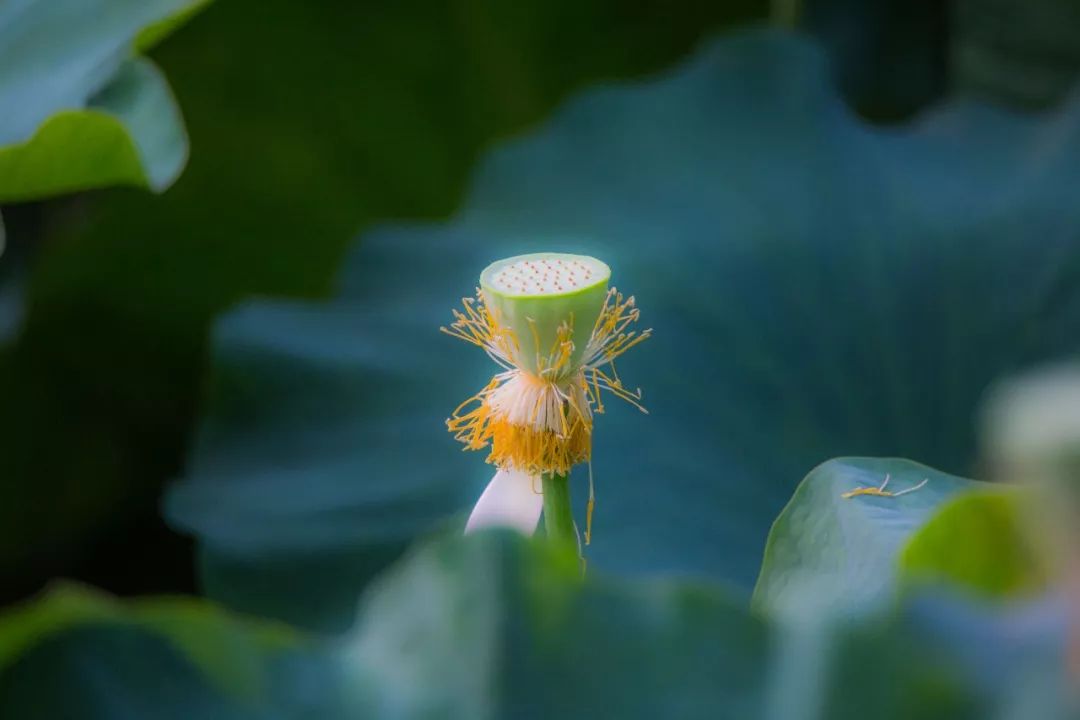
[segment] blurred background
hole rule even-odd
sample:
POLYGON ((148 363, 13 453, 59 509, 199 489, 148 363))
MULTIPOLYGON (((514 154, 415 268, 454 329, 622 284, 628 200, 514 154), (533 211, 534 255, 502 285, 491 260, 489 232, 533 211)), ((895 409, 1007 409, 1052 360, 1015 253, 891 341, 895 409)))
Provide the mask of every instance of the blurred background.
MULTIPOLYGON (((813 469, 837 455, 898 456, 937 468, 903 467, 904 482, 931 475, 944 496, 965 485, 956 476, 997 479, 979 439, 979 413, 988 387, 1028 368, 1075 357, 1080 347, 1080 3, 1075 0, 729 0, 724 2, 601 0, 132 1, 0 0, 0 209, 6 241, 0 265, 0 604, 26 602, 63 577, 121 596, 205 594, 228 607, 321 631, 347 628, 359 588, 465 507, 486 470, 479 458, 453 458, 430 484, 382 452, 431 457, 457 450, 428 434, 403 451, 395 422, 420 418, 434 437, 453 402, 482 387, 483 373, 465 364, 440 395, 424 385, 435 371, 397 316, 436 328, 485 262, 551 236, 605 256, 653 306, 659 349, 643 349, 635 382, 660 392, 646 421, 613 412, 610 438, 598 521, 611 540, 594 549, 598 566, 620 574, 717 580, 743 606, 753 590, 769 527, 806 472, 872 484, 896 467, 874 461, 813 469), (649 519, 627 522, 655 502, 644 480, 618 481, 635 470, 666 482, 649 519), (376 472, 401 495, 388 499, 348 478, 376 472), (311 458, 352 447, 347 473, 311 458), (121 119, 117 127, 96 126, 84 109, 121 119), (403 518, 391 533, 378 523, 395 511, 403 518), (300 569, 308 592, 285 588, 300 569), (71 126, 42 127, 67 112, 71 126), (459 471, 478 474, 450 491, 459 471)), ((952 629, 964 625, 938 606, 924 614, 952 629)), ((925 520, 931 500, 903 506, 925 520)))
POLYGON ((10 497, 2 505, 3 600, 10 601, 38 590, 53 576, 73 577, 119 593, 193 591, 190 543, 164 526, 158 503, 165 481, 180 475, 204 385, 210 321, 239 299, 253 295, 324 297, 332 290, 337 267, 358 233, 378 220, 447 218, 458 206, 477 155, 492 142, 534 126, 566 95, 592 82, 655 72, 684 56, 712 31, 766 16, 763 3, 592 3, 230 2, 211 3, 149 54, 166 74, 182 112, 192 151, 184 174, 162 195, 120 188, 43 202, 6 205, 4 381, 2 473, 10 497))
POLYGON ((799 25, 828 49, 836 82, 856 110, 875 122, 900 123, 951 89, 1021 108, 1049 107, 1063 97, 1080 63, 1080 28, 1071 2, 986 0, 855 3, 827 0, 771 4, 753 0, 714 3, 570 2, 259 2, 225 0, 210 3, 148 53, 168 77, 190 139, 191 157, 179 180, 161 194, 122 188, 5 205, 3 402, 0 460, 7 498, 0 506, 5 601, 28 595, 54 576, 74 577, 120 593, 193 590, 189 543, 163 526, 157 506, 164 482, 180 473, 205 382, 208 327, 217 314, 247 296, 326 297, 346 249, 364 228, 387 219, 445 219, 458 207, 477 155, 494 142, 536 126, 567 95, 591 83, 648 75, 678 62, 715 33, 765 21, 799 25))

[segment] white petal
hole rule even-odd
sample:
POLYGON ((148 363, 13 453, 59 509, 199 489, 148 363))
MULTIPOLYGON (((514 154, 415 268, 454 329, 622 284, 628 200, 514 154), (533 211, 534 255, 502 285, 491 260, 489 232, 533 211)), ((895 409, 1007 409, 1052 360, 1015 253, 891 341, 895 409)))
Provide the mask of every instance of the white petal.
POLYGON ((465 530, 466 534, 488 527, 511 527, 527 535, 533 534, 539 521, 543 505, 540 478, 522 472, 500 469, 490 482, 476 504, 468 520, 465 530))

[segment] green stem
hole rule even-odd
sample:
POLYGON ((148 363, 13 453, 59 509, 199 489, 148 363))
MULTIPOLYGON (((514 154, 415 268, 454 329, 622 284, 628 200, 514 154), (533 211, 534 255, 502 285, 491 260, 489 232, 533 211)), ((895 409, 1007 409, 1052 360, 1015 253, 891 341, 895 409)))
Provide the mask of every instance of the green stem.
POLYGON ((571 506, 568 475, 560 475, 556 473, 544 473, 542 477, 543 503, 543 510, 546 532, 549 539, 554 542, 569 544, 576 549, 578 545, 578 537, 571 506))

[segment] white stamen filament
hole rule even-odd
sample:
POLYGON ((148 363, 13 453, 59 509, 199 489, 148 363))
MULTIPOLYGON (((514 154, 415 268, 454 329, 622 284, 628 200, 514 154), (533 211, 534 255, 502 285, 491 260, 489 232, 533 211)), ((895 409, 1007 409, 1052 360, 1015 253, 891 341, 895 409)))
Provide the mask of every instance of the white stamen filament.
POLYGON ((576 377, 559 384, 541 380, 525 372, 511 371, 496 377, 506 378, 487 398, 486 402, 495 414, 513 424, 531 427, 539 431, 546 430, 563 437, 569 429, 564 408, 568 405, 590 428, 592 416, 591 404, 584 387, 584 375, 579 371, 576 377))

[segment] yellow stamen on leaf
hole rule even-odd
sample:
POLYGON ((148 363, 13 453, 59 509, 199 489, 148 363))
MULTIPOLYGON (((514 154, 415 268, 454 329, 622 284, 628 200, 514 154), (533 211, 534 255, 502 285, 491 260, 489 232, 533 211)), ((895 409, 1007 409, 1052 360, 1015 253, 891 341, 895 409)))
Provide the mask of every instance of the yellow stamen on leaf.
POLYGON ((883 482, 880 486, 860 487, 841 494, 842 499, 850 499, 859 496, 898 497, 914 492, 925 486, 928 482, 928 478, 924 478, 921 482, 909 488, 896 492, 888 491, 885 489, 890 480, 890 475, 887 473, 883 482))

